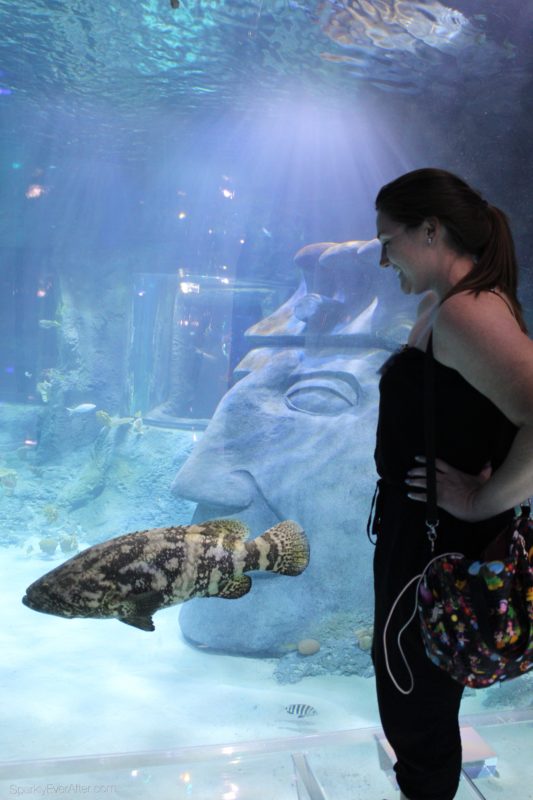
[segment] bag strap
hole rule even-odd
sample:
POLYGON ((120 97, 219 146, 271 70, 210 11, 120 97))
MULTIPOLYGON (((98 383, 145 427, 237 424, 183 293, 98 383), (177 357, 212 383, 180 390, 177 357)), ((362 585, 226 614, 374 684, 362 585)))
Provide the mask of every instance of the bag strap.
POLYGON ((394 602, 384 625, 382 638, 386 669, 394 685, 399 692, 404 695, 409 695, 413 690, 415 685, 414 676, 401 643, 401 638, 405 630, 413 621, 419 612, 418 598, 420 590, 420 586, 425 577, 426 573, 431 566, 442 558, 450 557, 462 559, 464 558, 463 554, 456 552, 448 552, 433 557, 426 565, 421 573, 414 576, 403 588, 394 602), (409 685, 407 689, 401 687, 393 674, 389 656, 389 650, 387 639, 390 624, 396 609, 401 599, 410 587, 416 583, 414 604, 412 613, 408 620, 399 631, 396 637, 396 644, 405 667, 409 676, 409 685))
POLYGON ((431 330, 427 345, 424 364, 424 433, 427 479, 426 523, 427 529, 427 535, 431 545, 431 552, 434 552, 437 535, 436 529, 439 524, 436 497, 435 435, 435 372, 431 330))

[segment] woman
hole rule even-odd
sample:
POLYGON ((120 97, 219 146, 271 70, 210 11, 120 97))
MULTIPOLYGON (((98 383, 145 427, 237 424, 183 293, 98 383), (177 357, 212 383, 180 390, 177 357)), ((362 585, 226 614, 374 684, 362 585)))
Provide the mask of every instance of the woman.
POLYGON ((395 768, 402 795, 410 800, 453 800, 462 768, 458 713, 463 688, 426 657, 416 622, 408 627, 401 640, 414 680, 414 689, 408 694, 410 678, 396 642, 397 633, 413 612, 414 594, 407 592, 395 610, 383 647, 383 631, 392 605, 407 582, 422 570, 433 555, 454 550, 476 558, 512 517, 514 507, 533 493, 533 342, 528 338, 517 293, 517 266, 512 237, 505 215, 454 174, 435 169, 421 169, 407 174, 381 188, 376 200, 378 238, 382 245, 381 266, 395 268, 404 293, 425 294, 406 346, 384 364, 380 386, 380 405, 375 458, 380 479, 373 529, 377 536, 374 564, 375 586, 375 633, 373 649, 379 707, 384 731, 398 758, 395 768), (435 418, 437 485, 439 520, 434 554, 425 529, 426 475, 424 460, 423 397, 424 354, 431 347, 435 360, 435 418))

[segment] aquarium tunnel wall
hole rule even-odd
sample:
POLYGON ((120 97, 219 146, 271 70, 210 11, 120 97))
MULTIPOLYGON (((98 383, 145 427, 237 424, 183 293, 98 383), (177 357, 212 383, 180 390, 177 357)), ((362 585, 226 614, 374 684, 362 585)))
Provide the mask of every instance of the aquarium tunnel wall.
MULTIPOLYGON (((407 170, 431 165, 457 172, 509 214, 521 267, 520 296, 528 323, 533 325, 533 272, 529 242, 533 222, 531 4, 464 3, 453 9, 435 0, 420 3, 200 2, 81 3, 0 1, 2 151, 0 193, 0 493, 2 768, 6 796, 47 785, 45 764, 79 761, 82 773, 99 758, 123 755, 116 773, 85 780, 86 786, 112 785, 119 796, 151 797, 159 781, 146 753, 271 742, 271 750, 230 780, 216 764, 200 769, 204 786, 187 767, 163 780, 158 796, 213 798, 363 797, 392 782, 373 746, 356 743, 360 731, 380 732, 371 661, 373 548, 365 533, 376 479, 373 460, 380 366, 406 339, 419 299, 402 295, 392 271, 380 269, 373 201, 381 185, 407 170), (39 613, 21 602, 29 585, 84 550, 136 531, 149 531, 139 542, 164 549, 166 577, 201 566, 213 597, 184 588, 176 603, 160 610, 148 591, 142 611, 127 615, 39 613), (295 789, 295 760, 287 774, 268 760, 293 742, 340 735, 351 735, 362 762, 345 793, 337 785, 319 795, 309 782, 295 789), (256 559, 244 577, 235 566, 254 538, 284 554, 283 566, 256 559), (262 796, 257 787, 276 773, 280 784, 262 796), (162 544, 160 528, 175 528, 173 544, 162 544), (201 554, 207 536, 216 548, 214 560, 201 554)), ((532 679, 528 674, 510 684, 464 693, 463 718, 523 715, 522 740, 531 744, 532 679)), ((336 755, 323 761, 336 776, 352 758, 333 737, 336 755)), ((109 603, 114 588, 91 583, 92 610, 109 603)), ((512 764, 502 783, 522 799, 512 764)))

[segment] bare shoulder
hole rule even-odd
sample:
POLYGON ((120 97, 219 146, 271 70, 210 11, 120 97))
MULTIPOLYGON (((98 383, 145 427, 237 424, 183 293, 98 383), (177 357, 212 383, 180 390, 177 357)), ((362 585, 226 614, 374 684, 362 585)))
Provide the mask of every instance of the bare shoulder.
POLYGON ((491 292, 482 292, 478 295, 468 292, 462 292, 447 299, 440 307, 435 316, 435 336, 444 358, 456 358, 455 345, 459 343, 468 345, 471 340, 473 345, 485 342, 492 345, 498 342, 503 350, 513 346, 526 349, 533 344, 527 335, 522 332, 504 295, 498 296, 491 292))
POLYGON ((489 399, 516 425, 533 424, 533 342, 520 328, 513 314, 502 298, 488 292, 482 292, 476 297, 473 293, 463 292, 447 299, 439 309, 435 317, 433 342, 435 358, 442 363, 458 371, 464 378, 489 399))

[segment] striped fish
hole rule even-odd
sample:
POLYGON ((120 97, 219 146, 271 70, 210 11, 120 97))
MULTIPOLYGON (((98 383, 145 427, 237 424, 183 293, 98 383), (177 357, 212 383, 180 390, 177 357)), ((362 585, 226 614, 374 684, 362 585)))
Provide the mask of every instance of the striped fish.
POLYGON ((295 716, 300 719, 312 716, 316 716, 318 713, 315 708, 309 705, 305 704, 293 704, 284 708, 288 714, 295 716))

